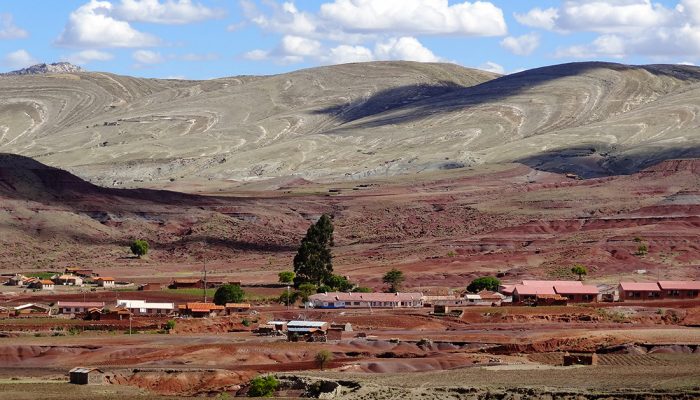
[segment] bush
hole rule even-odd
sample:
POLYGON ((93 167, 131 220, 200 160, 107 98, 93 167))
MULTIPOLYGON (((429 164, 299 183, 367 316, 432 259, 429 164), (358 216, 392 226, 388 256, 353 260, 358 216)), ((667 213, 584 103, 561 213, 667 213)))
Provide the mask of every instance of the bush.
POLYGON ((472 293, 476 293, 482 291, 482 290, 497 291, 501 283, 499 279, 489 276, 484 277, 480 277, 473 280, 467 287, 466 290, 472 293))
POLYGON ((300 297, 303 302, 307 302, 309 297, 310 296, 315 293, 317 289, 316 285, 306 282, 308 283, 303 283, 299 285, 298 292, 300 297))
POLYGON ((275 377, 271 375, 266 376, 253 378, 250 383, 250 387, 248 391, 248 397, 271 397, 275 391, 279 388, 279 383, 275 377))
POLYGON ((145 240, 137 239, 130 245, 130 249, 132 253, 136 255, 139 259, 140 258, 145 255, 146 255, 149 249, 149 244, 145 240))
POLYGON ((363 293, 371 293, 374 291, 370 288, 366 287, 357 287, 353 289, 352 292, 363 293))
POLYGON ((334 290, 329 286, 325 285, 321 285, 316 289, 316 293, 326 293, 331 292, 334 290))
POLYGON ((249 320, 245 318, 241 320, 241 322, 243 326, 248 327, 251 325, 251 324, 250 320, 249 320))
POLYGON ((283 271, 279 273, 278 274, 278 278, 280 283, 287 284, 292 284, 296 275, 293 271, 283 271))
POLYGON ((640 244, 637 249, 636 255, 641 256, 643 256, 647 254, 648 252, 648 246, 645 244, 640 244))
POLYGON ((173 320, 168 320, 165 325, 165 330, 169 332, 170 331, 175 328, 176 324, 177 323, 173 320))
POLYGON ((291 305, 295 303, 299 298, 299 293, 295 291, 294 292, 290 292, 284 291, 280 296, 278 300, 279 303, 284 305, 289 304, 291 305))
POLYGON ((218 305, 224 305, 227 303, 238 303, 242 302, 245 296, 245 292, 237 285, 225 284, 227 285, 223 285, 217 289, 214 295, 214 303, 218 305))

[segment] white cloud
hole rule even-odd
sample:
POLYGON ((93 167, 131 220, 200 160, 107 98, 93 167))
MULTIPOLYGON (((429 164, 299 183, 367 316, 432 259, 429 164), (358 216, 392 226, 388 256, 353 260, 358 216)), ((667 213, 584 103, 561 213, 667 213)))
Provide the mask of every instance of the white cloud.
POLYGON ((5 66, 14 69, 19 69, 27 67, 38 63, 38 61, 29 53, 25 49, 22 49, 9 53, 3 58, 2 63, 5 66))
POLYGON ((216 53, 206 53, 202 54, 194 53, 188 53, 178 57, 184 61, 198 62, 207 61, 215 61, 220 59, 220 55, 216 53))
POLYGON ((488 61, 476 68, 482 70, 499 74, 503 74, 506 72, 505 71, 504 67, 496 63, 491 61, 488 61))
POLYGON ((551 30, 555 29, 555 21, 558 17, 558 10, 555 8, 542 9, 538 8, 534 8, 525 14, 519 14, 515 13, 514 16, 517 21, 522 24, 530 27, 551 30))
POLYGON ((540 36, 536 33, 531 33, 515 37, 511 36, 507 37, 500 42, 501 46, 505 48, 514 54, 524 56, 529 55, 540 45, 540 36))
POLYGON ((372 50, 363 46, 340 45, 329 50, 328 62, 335 64, 339 64, 357 62, 366 62, 375 60, 372 50))
POLYGON ((84 50, 69 55, 61 58, 63 61, 67 61, 79 65, 83 65, 89 63, 93 61, 108 61, 114 58, 112 54, 107 52, 96 50, 84 50))
POLYGON ((148 50, 138 50, 132 53, 132 58, 136 61, 141 64, 156 64, 161 63, 165 61, 165 59, 160 53, 148 50))
POLYGON ((90 1, 72 12, 64 29, 56 41, 57 45, 69 47, 85 47, 89 48, 110 47, 147 47, 157 45, 160 41, 155 37, 132 28, 128 22, 116 19, 110 15, 113 9, 113 5, 107 1, 90 0, 90 1))
POLYGON ((588 31, 604 33, 616 33, 634 31, 648 27, 655 27, 664 25, 673 20, 673 11, 659 4, 652 4, 650 0, 616 0, 612 1, 594 0, 572 0, 563 2, 561 8, 550 8, 543 10, 537 7, 524 14, 515 14, 515 18, 522 24, 543 29, 565 31, 588 31))
MULTIPOLYGON (((267 15, 260 11, 252 1, 246 0, 241 1, 245 17, 262 28, 266 30, 293 35, 307 36, 312 36, 317 33, 317 24, 316 17, 311 14, 303 12, 299 12, 295 5, 290 2, 286 2, 281 5, 275 2, 265 2, 272 10, 271 15, 267 15)), ((239 28, 240 24, 229 25, 229 30, 234 30, 239 28)))
POLYGON ((351 32, 383 32, 390 33, 450 35, 479 36, 496 36, 506 34, 507 29, 502 10, 489 2, 478 1, 471 3, 467 1, 450 5, 447 0, 335 0, 331 3, 321 4, 320 14, 324 19, 351 32))
POLYGON ((378 60, 400 60, 426 62, 437 62, 442 60, 433 54, 430 50, 425 47, 414 37, 402 37, 400 38, 391 38, 383 42, 377 43, 375 47, 375 55, 378 60))
POLYGON ((256 61, 264 60, 269 58, 270 54, 269 53, 271 52, 260 49, 256 49, 245 53, 243 56, 246 59, 256 61))
POLYGON ((190 0, 166 0, 162 3, 158 0, 121 0, 120 4, 115 5, 113 15, 116 17, 124 20, 164 24, 186 24, 211 19, 223 17, 225 12, 219 9, 212 9, 205 6, 200 3, 194 3, 190 0))
POLYGON ((697 65, 693 62, 689 61, 682 61, 677 63, 680 65, 695 66, 697 65))
POLYGON ((0 40, 9 39, 17 39, 24 38, 28 36, 28 32, 25 30, 18 27, 14 24, 13 17, 10 13, 0 13, 0 40))
POLYGON ((659 60, 672 60, 682 57, 700 56, 700 0, 680 0, 673 9, 649 0, 617 0, 613 1, 591 0, 572 0, 563 2, 559 8, 546 10, 548 18, 542 17, 543 10, 533 9, 524 16, 516 15, 519 22, 559 32, 593 32, 601 34, 590 43, 580 44, 558 49, 554 56, 573 58, 596 58, 600 57, 623 58, 630 56, 647 56, 659 60))
POLYGON ((289 35, 285 35, 282 39, 279 51, 281 55, 289 55, 305 57, 306 56, 314 56, 319 54, 321 49, 321 44, 319 41, 299 36, 289 35))

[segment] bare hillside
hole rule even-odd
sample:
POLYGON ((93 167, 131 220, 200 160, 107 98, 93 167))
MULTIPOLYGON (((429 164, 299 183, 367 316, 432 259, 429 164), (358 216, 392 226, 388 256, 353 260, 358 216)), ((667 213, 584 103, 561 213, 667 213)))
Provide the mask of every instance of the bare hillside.
POLYGON ((0 77, 0 151, 33 157, 43 163, 67 169, 90 181, 107 186, 138 186, 161 185, 184 178, 245 180, 295 175, 316 180, 416 172, 488 163, 518 161, 540 169, 593 176, 621 172, 631 172, 668 158, 699 156, 700 67, 662 65, 638 67, 604 63, 575 63, 535 69, 503 77, 450 64, 427 64, 403 62, 377 62, 324 67, 265 77, 239 77, 202 81, 140 79, 101 73, 73 73, 0 77))

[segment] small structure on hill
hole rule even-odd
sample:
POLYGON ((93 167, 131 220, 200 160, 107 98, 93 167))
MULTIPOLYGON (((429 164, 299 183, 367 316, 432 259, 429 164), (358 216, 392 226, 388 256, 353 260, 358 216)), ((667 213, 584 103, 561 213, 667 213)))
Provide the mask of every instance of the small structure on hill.
POLYGON ((83 279, 77 276, 73 275, 61 275, 54 279, 55 284, 62 285, 76 286, 80 286, 83 285, 83 279))
POLYGON ((18 306, 14 307, 13 311, 16 316, 43 315, 49 315, 51 309, 48 305, 44 305, 35 303, 29 303, 18 306))
POLYGON ((315 342, 323 342, 327 341, 326 333, 329 328, 329 323, 322 321, 291 321, 287 323, 287 333, 288 341, 296 342, 300 341, 315 342))
POLYGON ((219 315, 225 312, 225 307, 210 303, 193 302, 179 305, 178 304, 178 308, 180 315, 193 317, 197 318, 210 317, 219 315))
POLYGON ((97 385, 105 383, 105 375, 103 370, 96 368, 75 367, 69 371, 70 381, 71 384, 75 384, 86 385, 90 384, 97 385))
POLYGON ((111 277, 99 277, 94 280, 98 287, 104 287, 106 288, 111 287, 115 287, 115 279, 111 277))
POLYGON ((138 290, 143 291, 158 291, 162 290, 162 285, 159 283, 144 283, 138 287, 138 290))
POLYGON ((247 303, 227 303, 225 306, 225 310, 227 315, 229 315, 239 313, 247 313, 251 311, 251 304, 247 303))
POLYGON ((85 278, 93 277, 97 274, 91 269, 76 267, 67 267, 64 272, 65 274, 70 275, 76 275, 85 278))

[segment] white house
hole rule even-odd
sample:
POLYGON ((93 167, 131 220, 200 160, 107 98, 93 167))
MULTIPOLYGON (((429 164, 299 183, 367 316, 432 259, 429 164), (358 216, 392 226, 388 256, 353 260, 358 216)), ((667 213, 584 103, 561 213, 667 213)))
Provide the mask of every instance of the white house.
POLYGON ((105 307, 105 302, 65 302, 59 301, 56 306, 59 314, 69 314, 84 313, 93 308, 101 309, 105 307))
POLYGON ((115 285, 115 279, 111 277, 99 277, 95 279, 95 281, 98 287, 106 287, 104 288, 110 287, 114 287, 115 285))
POLYGON ((148 302, 144 300, 117 300, 117 306, 123 307, 129 310, 134 315, 169 315, 175 311, 175 303, 160 303, 148 302))

